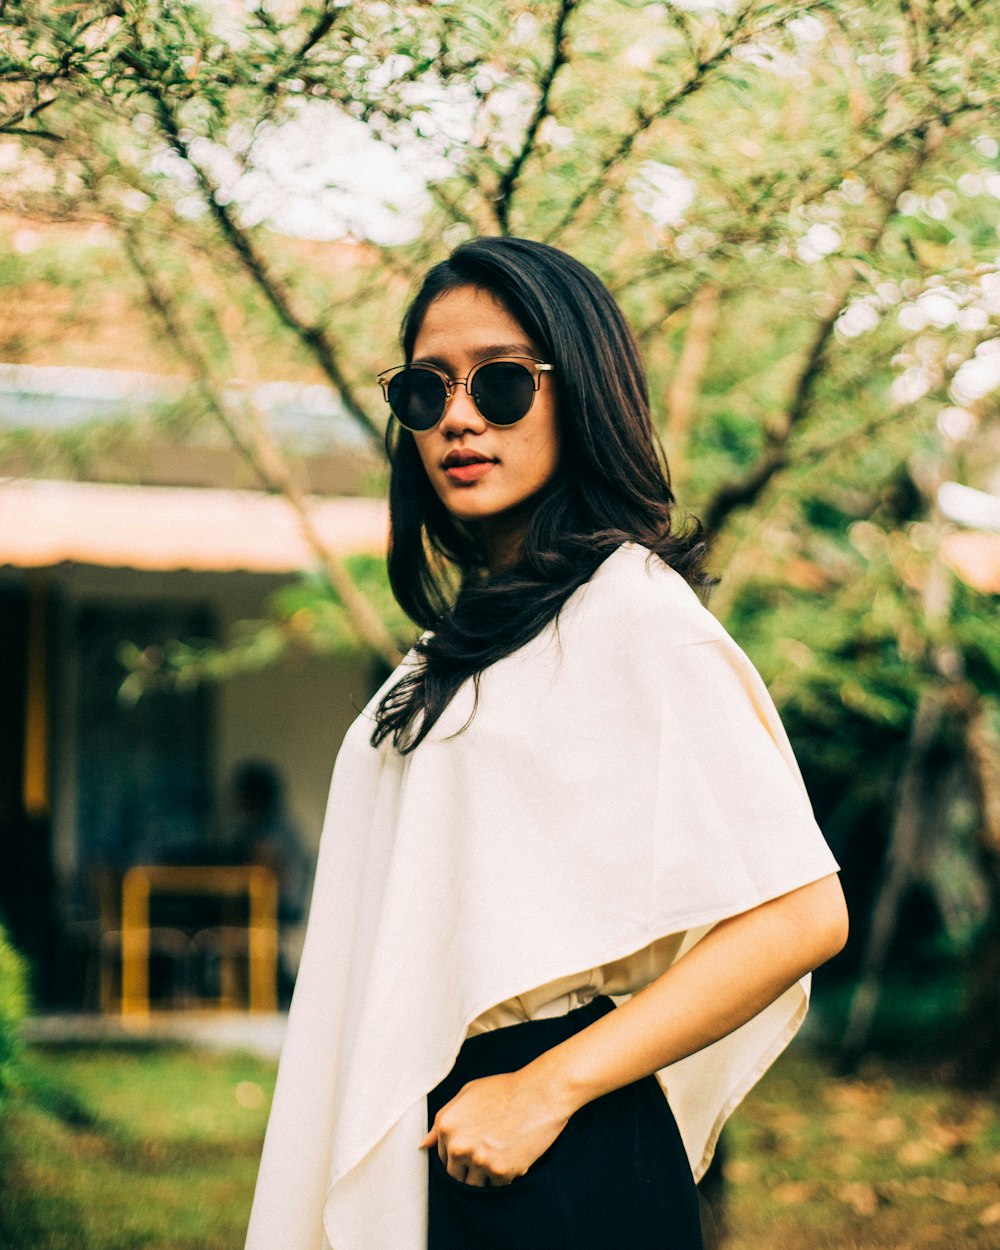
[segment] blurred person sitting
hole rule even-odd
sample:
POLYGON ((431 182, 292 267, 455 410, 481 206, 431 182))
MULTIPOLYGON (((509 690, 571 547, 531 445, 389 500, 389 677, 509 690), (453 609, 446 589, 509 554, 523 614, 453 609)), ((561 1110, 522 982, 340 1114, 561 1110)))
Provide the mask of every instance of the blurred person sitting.
POLYGON ((285 801, 283 780, 274 765, 263 760, 246 760, 234 770, 231 786, 233 820, 229 848, 234 862, 266 866, 276 874, 279 889, 278 920, 281 937, 281 954, 279 964, 279 1000, 286 1004, 290 998, 298 960, 295 930, 304 923, 311 882, 313 863, 285 801))
POLYGON ((266 866, 273 870, 279 882, 279 921, 283 926, 301 923, 305 913, 310 880, 311 860, 303 845, 300 833, 286 805, 282 779, 277 769, 266 761, 248 760, 237 766, 232 779, 232 803, 233 819, 231 849, 237 862, 266 866))

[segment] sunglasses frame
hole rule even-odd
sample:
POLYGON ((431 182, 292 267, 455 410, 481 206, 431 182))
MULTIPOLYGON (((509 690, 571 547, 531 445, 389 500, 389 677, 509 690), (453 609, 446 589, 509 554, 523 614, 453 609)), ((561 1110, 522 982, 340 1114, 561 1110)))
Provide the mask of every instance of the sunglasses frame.
POLYGON ((395 376, 407 369, 417 369, 436 374, 445 385, 446 395, 441 414, 432 426, 414 428, 405 424, 390 407, 391 415, 400 425, 414 433, 425 433, 436 428, 444 417, 458 385, 464 386, 478 413, 489 424, 501 429, 516 424, 530 412, 533 402, 521 417, 512 422, 493 422, 481 412, 473 394, 470 385, 477 372, 484 367, 492 364, 513 363, 523 364, 533 380, 533 390, 537 394, 540 388, 542 373, 554 371, 555 366, 533 357, 512 355, 487 358, 476 363, 464 378, 449 376, 443 369, 428 363, 404 364, 392 367, 379 373, 376 379, 382 390, 385 401, 389 403, 388 386, 395 376), (535 365, 534 371, 526 367, 528 363, 535 365))

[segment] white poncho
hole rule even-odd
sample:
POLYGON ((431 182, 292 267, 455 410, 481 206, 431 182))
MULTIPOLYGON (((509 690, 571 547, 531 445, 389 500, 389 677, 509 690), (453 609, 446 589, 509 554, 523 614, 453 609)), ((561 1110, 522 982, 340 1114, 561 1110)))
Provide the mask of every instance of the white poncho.
MULTIPOLYGON (((422 744, 410 755, 369 745, 373 710, 402 665, 350 728, 336 761, 313 892, 310 918, 262 1157, 246 1250, 424 1250, 427 1196, 425 1096, 450 1070, 471 1022, 492 1006, 541 986, 644 950, 667 935, 684 934, 680 956, 717 922, 838 870, 816 824, 791 748, 765 686, 749 660, 680 576, 644 548, 630 542, 617 549, 566 603, 556 624, 482 674, 475 717, 467 682, 422 744)), ((725 1118, 795 1033, 807 1009, 807 977, 741 1029, 660 1073, 696 1176, 704 1171, 725 1118)), ((678 957, 678 942, 658 942, 665 959, 678 957)))

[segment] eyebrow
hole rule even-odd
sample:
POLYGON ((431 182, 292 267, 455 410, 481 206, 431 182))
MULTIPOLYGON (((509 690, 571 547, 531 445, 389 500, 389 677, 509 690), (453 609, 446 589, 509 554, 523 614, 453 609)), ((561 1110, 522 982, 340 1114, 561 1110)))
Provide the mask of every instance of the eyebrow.
MULTIPOLYGON (((473 350, 472 355, 477 363, 491 358, 513 356, 522 356, 534 359, 534 349, 526 342, 492 345, 473 350)), ((425 355, 410 362, 433 365, 447 372, 449 364, 442 356, 425 355)))

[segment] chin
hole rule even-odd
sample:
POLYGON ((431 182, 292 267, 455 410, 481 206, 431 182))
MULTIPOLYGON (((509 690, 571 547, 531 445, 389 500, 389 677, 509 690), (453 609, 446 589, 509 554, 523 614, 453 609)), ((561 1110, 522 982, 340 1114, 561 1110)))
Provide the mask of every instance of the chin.
POLYGON ((444 501, 446 507, 453 516, 462 521, 470 522, 486 520, 506 512, 508 508, 483 502, 452 498, 444 501))
POLYGON ((446 480, 437 490, 439 498, 448 511, 454 515, 463 519, 475 519, 493 515, 507 509, 510 505, 496 499, 475 485, 471 487, 460 487, 446 480))

